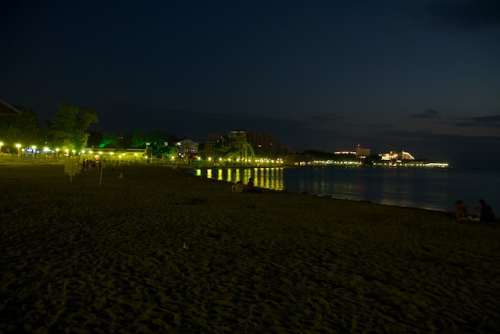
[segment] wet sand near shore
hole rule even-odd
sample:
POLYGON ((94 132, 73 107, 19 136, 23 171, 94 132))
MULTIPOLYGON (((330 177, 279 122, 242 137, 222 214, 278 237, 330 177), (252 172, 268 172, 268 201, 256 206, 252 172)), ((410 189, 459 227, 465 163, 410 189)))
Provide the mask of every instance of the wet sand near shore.
POLYGON ((162 166, 137 165, 125 166, 130 178, 118 178, 120 170, 104 170, 101 187, 97 171, 85 171, 71 179, 64 175, 64 165, 28 164, 2 164, 0 168, 0 332, 26 332, 111 333, 115 332, 236 333, 468 333, 500 333, 500 224, 455 220, 445 213, 283 192, 232 193, 228 183, 200 178, 162 166))

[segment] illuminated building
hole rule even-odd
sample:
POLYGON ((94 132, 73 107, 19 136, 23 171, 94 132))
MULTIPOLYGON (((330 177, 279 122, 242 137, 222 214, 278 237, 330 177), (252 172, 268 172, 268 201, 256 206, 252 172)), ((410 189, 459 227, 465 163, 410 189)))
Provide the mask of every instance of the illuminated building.
POLYGON ((403 151, 399 152, 393 151, 388 152, 390 153, 380 154, 381 160, 385 161, 398 160, 400 161, 405 160, 415 160, 415 159, 409 152, 403 151))
POLYGON ((334 154, 349 155, 354 155, 358 154, 354 151, 342 150, 340 151, 335 151, 334 154))
POLYGON ((198 147, 200 145, 196 142, 189 139, 183 139, 175 144, 176 148, 178 149, 178 153, 181 154, 186 155, 198 153, 198 147))
POLYGON ((356 156, 359 158, 367 158, 365 157, 370 156, 370 149, 368 148, 362 148, 360 144, 358 144, 356 148, 356 156))

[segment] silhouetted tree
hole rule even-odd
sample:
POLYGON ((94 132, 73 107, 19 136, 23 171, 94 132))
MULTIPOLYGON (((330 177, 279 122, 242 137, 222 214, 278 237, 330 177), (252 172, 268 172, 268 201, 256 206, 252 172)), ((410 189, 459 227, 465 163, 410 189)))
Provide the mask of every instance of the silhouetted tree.
POLYGON ((146 137, 143 131, 141 130, 137 130, 133 132, 132 133, 132 139, 133 147, 141 148, 145 148, 147 140, 146 141, 146 137))
POLYGON ((158 131, 154 131, 148 133, 145 137, 147 143, 149 143, 148 148, 153 154, 158 156, 161 155, 170 155, 172 152, 174 147, 175 137, 171 135, 158 131))
POLYGON ((97 115, 94 110, 87 108, 82 108, 82 110, 68 103, 63 103, 59 105, 59 110, 53 119, 49 123, 48 137, 50 145, 57 146, 63 149, 74 149, 79 151, 86 146, 89 133, 85 132, 91 123, 97 123, 98 119, 97 115))
POLYGON ((131 133, 127 133, 118 137, 118 141, 117 148, 124 150, 133 146, 133 134, 131 133))
POLYGON ((90 147, 99 147, 100 143, 101 143, 103 138, 103 134, 101 132, 97 132, 93 131, 94 132, 89 132, 89 137, 87 141, 87 146, 90 147))
POLYGON ((112 132, 105 132, 103 135, 103 137, 100 144, 99 143, 99 147, 103 148, 106 147, 111 148, 115 148, 118 146, 119 136, 116 134, 112 132))
POLYGON ((22 107, 18 105, 17 109, 21 111, 21 114, 12 116, 8 115, 4 115, 0 116, 0 133, 5 146, 14 149, 16 143, 19 143, 24 146, 39 145, 45 143, 47 131, 45 127, 38 122, 36 110, 26 110, 22 107))

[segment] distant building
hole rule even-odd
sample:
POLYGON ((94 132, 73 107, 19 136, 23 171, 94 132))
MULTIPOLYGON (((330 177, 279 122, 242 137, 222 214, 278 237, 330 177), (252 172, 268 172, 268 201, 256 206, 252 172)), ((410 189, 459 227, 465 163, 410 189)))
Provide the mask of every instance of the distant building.
POLYGON ((385 161, 398 160, 400 161, 405 160, 415 160, 415 158, 408 152, 404 151, 398 152, 394 151, 390 151, 389 153, 380 154, 381 160, 385 161))
POLYGON ((187 156, 188 157, 198 153, 198 148, 199 144, 196 142, 189 139, 183 139, 175 144, 176 147, 178 151, 179 156, 183 157, 187 156))
POLYGON ((247 133, 247 141, 252 147, 256 155, 263 157, 276 158, 290 153, 291 149, 290 147, 281 145, 282 144, 271 135, 266 133, 263 134, 255 131, 251 131, 247 133))
POLYGON ((206 136, 206 142, 203 150, 203 154, 207 157, 214 157, 216 152, 216 146, 220 145, 223 143, 223 139, 224 139, 222 135, 214 133, 208 133, 206 136))
POLYGON ((356 156, 359 158, 367 158, 365 157, 370 156, 370 149, 368 148, 362 148, 360 144, 358 144, 356 148, 356 156))
POLYGON ((279 159, 286 155, 291 151, 290 147, 282 146, 280 142, 276 140, 269 134, 263 134, 253 131, 249 132, 242 130, 232 130, 224 137, 218 134, 212 133, 208 133, 206 137, 206 142, 202 154, 206 158, 214 158, 226 160, 249 162, 252 159, 260 158, 264 157, 270 159, 279 159))
POLYGON ((415 158, 408 152, 402 151, 401 154, 401 160, 415 160, 415 158))
POLYGON ((344 150, 340 150, 342 151, 335 151, 334 154, 343 155, 354 155, 358 154, 354 151, 344 150))

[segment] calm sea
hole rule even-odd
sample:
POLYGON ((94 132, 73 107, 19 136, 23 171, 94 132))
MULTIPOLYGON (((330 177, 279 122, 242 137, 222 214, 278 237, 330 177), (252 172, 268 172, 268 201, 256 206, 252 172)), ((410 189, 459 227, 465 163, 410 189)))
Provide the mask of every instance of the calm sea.
POLYGON ((392 168, 362 168, 346 169, 325 167, 323 168, 224 168, 220 169, 196 170, 195 175, 230 182, 242 181, 246 183, 249 177, 253 177, 256 186, 270 189, 294 192, 306 192, 310 194, 350 200, 367 201, 384 204, 444 211, 450 211, 454 203, 458 200, 464 201, 470 212, 481 197, 498 212, 500 211, 500 171, 463 170, 449 169, 414 169, 392 168))

